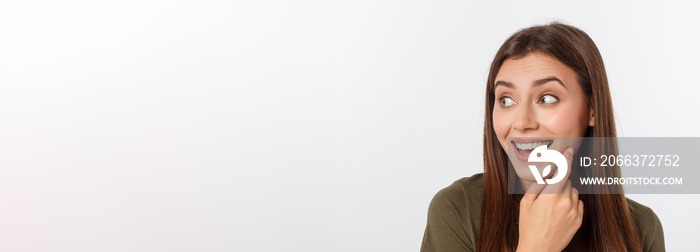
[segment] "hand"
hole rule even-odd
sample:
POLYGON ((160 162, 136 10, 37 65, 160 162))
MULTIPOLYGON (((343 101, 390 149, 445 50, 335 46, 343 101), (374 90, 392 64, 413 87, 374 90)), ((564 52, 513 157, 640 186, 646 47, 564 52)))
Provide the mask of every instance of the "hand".
POLYGON ((534 183, 528 188, 520 203, 519 226, 519 239, 517 251, 562 251, 569 243, 582 224, 583 212, 583 202, 578 199, 578 190, 572 187, 569 178, 573 156, 573 149, 569 148, 563 154, 567 160, 569 167, 566 176, 566 180, 555 184, 546 185, 534 183))

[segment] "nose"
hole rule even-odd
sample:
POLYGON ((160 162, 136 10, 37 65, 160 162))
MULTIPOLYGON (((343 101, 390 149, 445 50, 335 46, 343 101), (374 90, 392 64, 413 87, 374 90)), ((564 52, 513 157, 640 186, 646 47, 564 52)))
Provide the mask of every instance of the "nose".
POLYGON ((515 118, 512 124, 512 128, 516 130, 521 132, 525 132, 529 130, 534 130, 539 127, 538 123, 535 117, 536 116, 531 105, 529 104, 523 104, 517 109, 516 113, 515 118))

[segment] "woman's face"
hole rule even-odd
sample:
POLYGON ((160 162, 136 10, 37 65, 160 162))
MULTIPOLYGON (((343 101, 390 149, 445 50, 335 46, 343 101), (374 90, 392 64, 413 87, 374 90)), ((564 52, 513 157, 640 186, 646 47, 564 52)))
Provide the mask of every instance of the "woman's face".
POLYGON ((548 141, 556 137, 583 137, 588 126, 594 126, 592 109, 588 109, 587 100, 578 82, 577 74, 570 68, 551 56, 541 53, 532 53, 524 57, 505 60, 495 78, 495 103, 492 117, 494 129, 501 145, 507 154, 511 147, 526 157, 530 151, 524 150, 523 143, 543 141, 550 145, 551 149, 556 149, 562 152, 569 147, 573 147, 576 152, 579 146, 551 145, 548 141), (516 139, 522 137, 536 137, 536 139, 516 139), (517 138, 509 141, 508 138, 517 138))

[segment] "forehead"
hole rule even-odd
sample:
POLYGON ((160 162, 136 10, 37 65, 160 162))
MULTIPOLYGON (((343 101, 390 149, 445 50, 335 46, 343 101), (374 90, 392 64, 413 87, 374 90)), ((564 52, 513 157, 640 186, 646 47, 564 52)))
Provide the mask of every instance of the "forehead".
POLYGON ((510 82, 516 85, 527 83, 528 85, 531 81, 550 76, 554 76, 560 78, 566 83, 573 83, 576 79, 576 73, 569 67, 565 65, 555 58, 546 54, 540 53, 532 53, 523 57, 517 58, 508 58, 502 64, 496 77, 496 81, 505 81, 510 82))

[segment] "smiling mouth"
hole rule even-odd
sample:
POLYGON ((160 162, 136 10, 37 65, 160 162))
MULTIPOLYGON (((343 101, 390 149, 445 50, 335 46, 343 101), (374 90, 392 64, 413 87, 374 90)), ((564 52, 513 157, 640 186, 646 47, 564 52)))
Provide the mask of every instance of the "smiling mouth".
POLYGON ((534 149, 543 145, 545 145, 549 148, 553 142, 553 140, 545 140, 541 141, 528 143, 521 143, 513 141, 511 141, 518 151, 518 153, 523 154, 528 154, 534 149))

